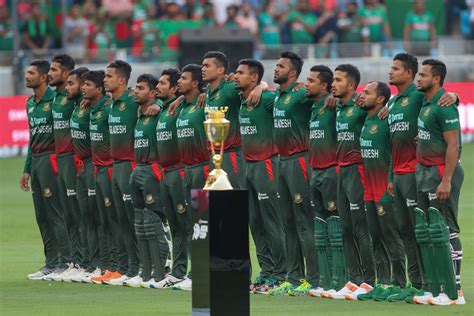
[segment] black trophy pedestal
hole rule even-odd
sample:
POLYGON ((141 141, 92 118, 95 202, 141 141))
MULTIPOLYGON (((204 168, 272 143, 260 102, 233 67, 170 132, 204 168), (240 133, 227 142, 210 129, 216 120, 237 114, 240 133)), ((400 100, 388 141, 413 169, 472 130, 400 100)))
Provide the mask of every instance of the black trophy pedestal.
POLYGON ((244 190, 214 191, 192 190, 192 206, 196 210, 193 215, 192 254, 192 288, 192 316, 199 316, 203 315, 218 316, 222 315, 229 316, 233 315, 244 316, 249 315, 249 284, 251 270, 249 252, 248 221, 248 192, 244 190))

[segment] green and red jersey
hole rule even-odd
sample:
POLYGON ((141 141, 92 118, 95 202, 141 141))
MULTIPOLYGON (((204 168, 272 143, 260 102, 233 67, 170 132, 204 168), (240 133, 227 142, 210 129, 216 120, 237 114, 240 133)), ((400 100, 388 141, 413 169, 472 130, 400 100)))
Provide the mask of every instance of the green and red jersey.
POLYGON ((71 134, 74 147, 74 151, 76 155, 81 159, 87 158, 91 156, 90 126, 90 117, 91 107, 81 107, 80 102, 83 98, 78 98, 77 103, 72 114, 70 122, 71 134))
MULTIPOLYGON (((169 105, 177 98, 173 98, 164 102, 163 108, 160 112, 159 118, 156 127, 157 149, 159 154, 158 156, 159 162, 163 168, 167 168, 178 165, 182 163, 181 157, 179 153, 176 123, 178 116, 169 114, 169 105)), ((176 113, 180 113, 182 106, 180 102, 180 106, 176 109, 176 113)))
POLYGON ((239 92, 240 92, 236 87, 235 82, 228 82, 224 80, 213 90, 209 87, 206 90, 206 108, 212 108, 216 109, 222 107, 229 107, 224 117, 230 121, 230 125, 228 135, 226 140, 224 143, 224 150, 241 146, 241 137, 239 129, 239 111, 241 103, 239 92))
POLYGON ((112 159, 115 161, 134 160, 134 131, 138 116, 138 106, 135 100, 133 93, 129 87, 117 100, 112 100, 109 116, 110 142, 111 152, 112 159))
POLYGON ((274 122, 274 135, 276 144, 280 155, 285 157, 308 150, 309 126, 309 122, 311 114, 311 108, 313 103, 313 99, 306 97, 306 89, 302 88, 295 90, 296 83, 294 83, 282 91, 277 88, 274 104, 273 118, 274 122))
POLYGON ((354 164, 362 164, 362 159, 360 151, 360 144, 359 139, 361 130, 364 124, 367 113, 354 103, 357 96, 355 93, 345 105, 341 103, 337 107, 336 127, 337 135, 337 161, 339 166, 348 166, 354 164))
POLYGON ((205 114, 204 109, 197 107, 196 102, 197 102, 197 98, 188 103, 185 99, 181 103, 181 110, 176 121, 177 136, 179 152, 183 162, 186 165, 192 165, 210 161, 209 160, 210 156, 208 148, 208 143, 206 133, 204 128, 205 114))
POLYGON ((42 98, 37 103, 34 95, 28 98, 26 105, 26 109, 28 118, 29 130, 30 137, 29 141, 28 154, 26 161, 25 160, 24 172, 29 173, 31 172, 31 155, 55 150, 55 141, 53 131, 52 102, 55 95, 54 91, 48 88, 42 98))
POLYGON ((112 101, 108 96, 103 96, 95 105, 91 105, 90 120, 90 124, 89 126, 90 132, 92 160, 95 166, 110 166, 113 162, 111 155, 110 144, 109 117, 112 101))
POLYGON ((72 141, 70 126, 69 125, 71 116, 74 109, 75 104, 74 100, 68 98, 65 90, 55 92, 55 97, 52 104, 52 111, 54 124, 53 127, 55 142, 55 146, 56 154, 60 155, 67 153, 71 153, 74 151, 74 147, 72 141))
POLYGON ((134 134, 134 151, 135 161, 138 163, 156 163, 158 160, 158 155, 156 134, 156 130, 158 119, 158 114, 153 116, 145 116, 144 114, 140 114, 136 123, 134 134))
POLYGON ((405 25, 410 25, 411 27, 409 38, 410 41, 431 41, 431 32, 430 28, 434 21, 433 15, 429 12, 425 11, 424 13, 420 15, 413 11, 410 11, 406 16, 405 21, 405 25))
POLYGON ((327 95, 314 103, 311 109, 311 115, 309 127, 309 162, 312 168, 323 169, 337 165, 337 158, 336 154, 337 150, 336 115, 336 110, 334 109, 325 108, 324 105, 327 95))
POLYGON ((390 201, 390 196, 387 192, 388 178, 391 165, 389 134, 389 127, 387 121, 379 118, 378 112, 366 118, 361 132, 360 139, 361 155, 363 159, 364 171, 364 200, 378 202, 382 200, 387 202, 390 201))
POLYGON ((278 153, 278 150, 275 143, 273 135, 273 109, 275 94, 269 91, 263 91, 259 104, 256 106, 248 106, 245 99, 242 99, 242 103, 239 116, 240 124, 240 130, 244 159, 250 161, 261 161, 269 158, 278 153))
POLYGON ((417 161, 426 166, 441 165, 445 163, 445 158, 447 146, 442 133, 455 130, 458 131, 459 143, 459 156, 461 152, 461 133, 458 109, 454 104, 449 106, 441 106, 437 103, 441 97, 446 91, 442 89, 432 97, 429 101, 425 99, 421 110, 418 117, 418 130, 417 161))
POLYGON ((417 163, 416 156, 416 137, 418 132, 417 121, 420 110, 423 104, 424 94, 416 89, 413 83, 402 93, 390 99, 388 103, 388 123, 390 130, 390 138, 392 162, 393 174, 405 174, 415 172, 417 163))

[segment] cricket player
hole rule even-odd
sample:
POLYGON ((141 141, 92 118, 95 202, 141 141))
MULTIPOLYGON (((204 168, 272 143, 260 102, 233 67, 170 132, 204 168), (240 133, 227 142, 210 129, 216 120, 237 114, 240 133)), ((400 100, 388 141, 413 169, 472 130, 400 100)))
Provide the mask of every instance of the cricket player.
MULTIPOLYGON (((208 149, 208 142, 204 128, 205 114, 204 109, 197 106, 197 99, 203 89, 203 80, 201 70, 201 66, 194 64, 184 66, 181 72, 181 76, 178 81, 179 93, 185 96, 180 105, 181 109, 176 122, 178 146, 180 155, 182 160, 185 165, 184 186, 184 193, 186 204, 186 210, 184 213, 186 216, 185 226, 188 249, 188 258, 191 259, 191 249, 192 221, 191 194, 191 189, 203 189, 209 172, 209 161, 210 157, 208 149)), ((173 288, 184 290, 192 290, 192 272, 190 271, 184 280, 174 285, 173 288)))
POLYGON ((368 227, 371 236, 377 280, 377 284, 374 288, 369 284, 362 284, 357 291, 346 295, 346 299, 353 300, 369 300, 384 301, 391 295, 399 293, 406 284, 405 261, 405 251, 396 220, 396 210, 393 205, 393 196, 386 190, 389 179, 389 171, 391 164, 388 120, 379 118, 378 114, 390 99, 391 91, 387 84, 380 82, 370 82, 363 90, 360 96, 360 106, 367 114, 360 138, 361 153, 364 167, 364 197, 368 227))
POLYGON ((367 113, 358 107, 355 102, 357 87, 360 81, 360 73, 356 66, 349 64, 343 64, 336 67, 332 85, 333 96, 340 98, 340 103, 337 108, 336 128, 338 145, 336 155, 340 170, 337 180, 337 206, 342 225, 342 233, 348 276, 348 281, 343 288, 336 292, 332 291, 327 292, 327 297, 334 299, 344 299, 345 295, 356 291, 363 282, 373 287, 375 280, 375 274, 369 234, 366 220, 364 200, 364 174, 359 140, 361 129, 364 124, 367 113))
POLYGON ((263 65, 259 61, 251 59, 241 59, 234 77, 237 89, 242 92, 242 102, 239 114, 240 130, 243 156, 245 160, 245 175, 244 188, 249 190, 250 209, 249 224, 256 247, 257 257, 261 270, 259 275, 251 286, 250 291, 257 293, 267 294, 269 290, 275 288, 285 281, 286 267, 283 223, 278 200, 276 171, 278 163, 277 149, 273 134, 273 109, 275 94, 269 91, 264 91, 259 102, 256 106, 248 105, 246 100, 253 89, 259 85, 264 73, 263 65))
POLYGON ((417 80, 417 88, 425 94, 424 102, 418 117, 418 140, 416 153, 418 162, 416 169, 417 197, 418 205, 416 212, 416 235, 421 251, 425 278, 427 282, 427 291, 423 293, 417 293, 412 300, 420 304, 447 305, 466 304, 461 288, 460 275, 462 255, 462 248, 459 236, 460 230, 457 219, 459 198, 460 192, 464 177, 464 172, 459 161, 461 153, 461 134, 458 109, 454 104, 446 107, 440 106, 437 102, 445 92, 443 86, 447 71, 445 64, 439 60, 429 59, 422 62, 422 67, 417 80))
POLYGON ((290 52, 283 52, 277 62, 274 72, 274 82, 278 84, 273 112, 274 126, 274 135, 280 158, 277 176, 278 182, 277 190, 280 195, 280 203, 283 214, 286 243, 287 279, 279 287, 269 291, 269 295, 305 295, 312 289, 318 287, 319 277, 318 260, 313 231, 314 231, 313 221, 315 216, 311 204, 309 181, 310 174, 308 156, 309 124, 313 99, 307 97, 305 88, 295 89, 297 79, 301 72, 303 62, 297 54, 290 52))
POLYGON ((63 272, 70 261, 70 245, 62 207, 59 200, 59 191, 57 178, 58 172, 53 131, 53 125, 52 104, 55 93, 48 86, 48 74, 50 63, 44 60, 33 60, 28 67, 25 76, 26 87, 33 89, 33 95, 27 99, 26 108, 28 117, 30 136, 27 159, 26 158, 23 174, 20 179, 20 188, 25 192, 32 190, 32 194, 36 220, 42 237, 45 259, 45 265, 36 272, 28 275, 28 279, 35 280, 41 280, 45 277, 52 274, 57 275, 63 272), (31 175, 31 187, 29 185, 31 175))

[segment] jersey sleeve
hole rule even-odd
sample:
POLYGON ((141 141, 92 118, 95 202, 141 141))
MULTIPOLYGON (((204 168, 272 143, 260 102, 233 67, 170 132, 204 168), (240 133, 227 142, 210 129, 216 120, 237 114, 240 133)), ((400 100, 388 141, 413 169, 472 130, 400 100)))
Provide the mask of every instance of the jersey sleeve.
POLYGON ((447 107, 444 107, 438 106, 436 113, 436 117, 441 128, 441 131, 444 132, 454 130, 460 130, 460 126, 459 115, 457 107, 455 105, 451 105, 447 107))

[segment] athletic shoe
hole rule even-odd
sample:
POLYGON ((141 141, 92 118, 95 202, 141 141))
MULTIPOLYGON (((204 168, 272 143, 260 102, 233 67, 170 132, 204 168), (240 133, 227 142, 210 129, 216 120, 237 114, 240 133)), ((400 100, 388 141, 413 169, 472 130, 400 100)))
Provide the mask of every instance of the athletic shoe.
POLYGON ((192 290, 192 279, 190 279, 186 277, 184 280, 176 284, 172 287, 174 291, 175 290, 179 290, 190 291, 192 290))
POLYGON ((355 300, 353 301, 360 300, 365 300, 365 297, 370 295, 370 297, 373 295, 369 294, 374 292, 374 288, 370 285, 366 283, 362 283, 358 289, 352 293, 348 294, 345 295, 345 299, 348 300, 355 300))
POLYGON ((126 275, 120 275, 119 277, 115 277, 108 280, 102 280, 103 285, 104 284, 111 285, 116 285, 121 286, 125 284, 123 283, 131 278, 126 275))
POLYGON ((295 285, 287 281, 281 283, 278 287, 271 290, 268 293, 273 296, 283 296, 288 294, 288 291, 292 290, 297 288, 297 285, 295 285))
POLYGON ((317 287, 312 285, 304 279, 302 279, 300 285, 294 289, 290 289, 288 292, 288 295, 293 296, 306 296, 311 289, 315 289, 317 287))
POLYGON ((52 276, 51 277, 52 281, 61 282, 63 278, 68 276, 71 272, 72 273, 76 271, 75 265, 72 263, 66 265, 68 266, 62 273, 52 276))
POLYGON ((111 270, 106 270, 103 275, 102 275, 98 277, 92 277, 91 279, 94 284, 102 284, 102 281, 105 280, 111 280, 109 279, 119 277, 122 275, 118 272, 110 271, 111 270))
POLYGON ((420 304, 427 305, 429 299, 433 298, 433 296, 431 292, 424 292, 424 294, 422 295, 415 295, 413 299, 413 302, 420 304))
POLYGON ((139 285, 143 288, 155 289, 157 285, 158 282, 152 277, 148 281, 144 281, 139 285))
POLYGON ((68 283, 72 282, 72 278, 76 276, 77 275, 81 277, 81 278, 85 271, 85 269, 81 268, 76 268, 76 269, 72 271, 65 276, 62 277, 62 281, 64 282, 68 282, 68 283))
POLYGON ((255 293, 255 289, 256 290, 258 286, 259 287, 265 284, 266 282, 266 278, 264 278, 259 275, 255 280, 250 286, 250 292, 251 294, 255 293))
MULTIPOLYGON (((91 280, 94 278, 99 278, 102 276, 100 267, 95 269, 97 270, 95 270, 88 275, 84 275, 81 281, 84 283, 95 283, 91 280)), ((101 284, 100 282, 99 284, 101 284)))
POLYGON ((415 288, 410 286, 401 290, 401 292, 397 294, 393 294, 388 297, 387 300, 389 302, 403 301, 407 299, 409 296, 412 300, 413 296, 419 291, 415 288))
POLYGON ((90 276, 91 272, 88 272, 88 271, 84 269, 80 269, 78 272, 70 277, 70 281, 76 283, 81 283, 83 278, 87 276, 90 276))
POLYGON ((137 288, 141 287, 141 284, 143 281, 142 277, 139 275, 136 276, 127 280, 123 282, 123 285, 126 286, 137 288))
POLYGON ((334 299, 345 299, 345 296, 354 292, 360 287, 350 281, 348 282, 347 282, 343 288, 335 293, 329 293, 327 297, 327 298, 334 299))
POLYGON ((325 298, 329 298, 329 296, 334 294, 338 292, 334 289, 328 289, 330 290, 325 290, 320 293, 320 297, 325 298))
POLYGON ((264 284, 260 286, 255 289, 255 294, 259 294, 268 295, 270 290, 272 290, 280 286, 280 281, 277 280, 273 278, 268 278, 264 284))
POLYGON ((27 277, 30 280, 43 280, 43 277, 55 271, 53 270, 55 269, 45 268, 47 267, 43 267, 34 273, 28 274, 27 277))
POLYGON ((314 289, 311 289, 308 293, 309 296, 316 297, 321 297, 321 294, 325 291, 324 288, 320 287, 318 287, 314 289))
POLYGON ((428 300, 428 303, 432 305, 438 305, 442 306, 453 305, 462 305, 466 304, 462 290, 458 290, 458 298, 455 300, 450 299, 445 293, 441 293, 436 297, 432 298, 428 300))
POLYGON ((155 284, 151 283, 150 285, 152 288, 163 289, 168 289, 173 288, 173 286, 178 284, 184 281, 184 279, 178 278, 170 274, 169 273, 166 277, 155 284))
POLYGON ((43 279, 43 280, 48 281, 52 281, 56 278, 67 269, 65 268, 55 268, 52 273, 49 274, 44 276, 43 279))
POLYGON ((389 296, 394 294, 398 294, 402 292, 401 291, 400 287, 392 285, 389 286, 377 292, 374 291, 373 299, 376 301, 386 301, 389 296))

